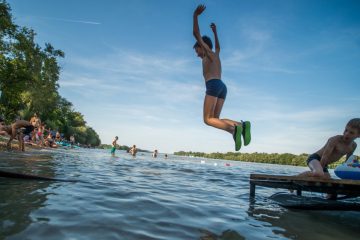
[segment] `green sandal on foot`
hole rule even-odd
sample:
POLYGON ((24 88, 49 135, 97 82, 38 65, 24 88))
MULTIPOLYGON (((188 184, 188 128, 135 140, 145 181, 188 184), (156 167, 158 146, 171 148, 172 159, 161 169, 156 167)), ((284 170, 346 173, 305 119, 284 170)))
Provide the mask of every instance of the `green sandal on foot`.
POLYGON ((250 144, 251 140, 251 123, 248 121, 246 121, 242 123, 243 127, 243 131, 242 133, 244 140, 244 145, 246 146, 250 144))
POLYGON ((234 137, 233 135, 235 142, 235 150, 238 151, 239 151, 242 145, 242 143, 241 138, 243 130, 242 125, 239 125, 235 126, 235 128, 234 137))

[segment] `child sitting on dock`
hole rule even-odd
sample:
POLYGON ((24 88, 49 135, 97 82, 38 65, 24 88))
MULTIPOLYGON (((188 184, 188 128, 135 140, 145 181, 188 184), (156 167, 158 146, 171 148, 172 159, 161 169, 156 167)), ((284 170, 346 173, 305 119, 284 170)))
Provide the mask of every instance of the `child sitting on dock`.
POLYGON ((328 169, 328 165, 337 161, 343 156, 346 155, 347 160, 353 154, 357 146, 354 140, 360 137, 360 118, 354 118, 348 122, 342 135, 337 135, 329 138, 326 144, 319 150, 313 154, 310 155, 307 160, 307 164, 311 170, 303 173, 299 174, 299 176, 310 177, 316 177, 331 178, 328 169))

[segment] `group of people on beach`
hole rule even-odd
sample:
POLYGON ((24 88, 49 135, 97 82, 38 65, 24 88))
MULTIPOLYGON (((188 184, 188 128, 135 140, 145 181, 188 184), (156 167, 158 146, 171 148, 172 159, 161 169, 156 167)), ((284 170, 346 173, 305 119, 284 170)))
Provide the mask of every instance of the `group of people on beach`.
MULTIPOLYGON (((0 135, 4 135, 9 137, 7 144, 7 148, 10 149, 12 140, 17 139, 19 144, 19 148, 21 151, 25 151, 25 143, 42 147, 47 147, 56 148, 58 143, 65 141, 62 134, 58 131, 53 131, 50 129, 46 129, 46 124, 42 123, 40 119, 35 112, 29 121, 23 120, 17 120, 10 125, 5 125, 4 119, 0 116, 0 135)), ((75 144, 75 139, 73 135, 69 138, 71 145, 75 144)))

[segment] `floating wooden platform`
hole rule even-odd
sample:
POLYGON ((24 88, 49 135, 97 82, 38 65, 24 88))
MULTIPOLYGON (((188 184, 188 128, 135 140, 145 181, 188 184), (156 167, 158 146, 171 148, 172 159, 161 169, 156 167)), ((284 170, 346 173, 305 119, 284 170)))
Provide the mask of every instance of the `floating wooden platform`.
POLYGON ((313 178, 294 176, 273 175, 255 174, 250 174, 250 197, 254 197, 256 185, 261 186, 273 188, 280 188, 284 189, 295 190, 300 197, 302 191, 316 192, 323 193, 336 194, 343 195, 360 196, 360 180, 347 180, 327 179, 313 178))

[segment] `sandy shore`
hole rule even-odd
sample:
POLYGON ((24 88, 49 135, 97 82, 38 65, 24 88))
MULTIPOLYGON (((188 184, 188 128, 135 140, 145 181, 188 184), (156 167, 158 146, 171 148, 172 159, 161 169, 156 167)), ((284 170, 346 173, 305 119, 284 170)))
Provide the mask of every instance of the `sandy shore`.
MULTIPOLYGON (((0 151, 5 151, 7 150, 7 146, 6 146, 9 139, 9 138, 1 136, 0 137, 0 151)), ((14 151, 20 151, 18 141, 14 139, 11 143, 11 149, 14 151)), ((33 145, 25 143, 25 151, 27 151, 33 149, 40 149, 43 148, 37 145, 33 145)))

